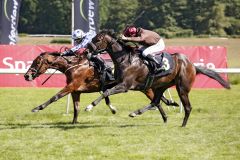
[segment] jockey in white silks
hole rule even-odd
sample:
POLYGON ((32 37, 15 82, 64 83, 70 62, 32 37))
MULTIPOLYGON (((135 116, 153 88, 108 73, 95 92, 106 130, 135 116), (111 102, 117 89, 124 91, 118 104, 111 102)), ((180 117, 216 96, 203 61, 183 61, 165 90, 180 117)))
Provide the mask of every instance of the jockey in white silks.
POLYGON ((85 48, 88 44, 89 43, 93 40, 91 39, 96 36, 96 33, 95 32, 91 32, 91 31, 86 33, 85 34, 82 30, 78 29, 74 31, 72 35, 72 39, 74 40, 74 47, 69 50, 66 51, 61 54, 63 56, 73 55, 75 52, 82 48, 85 48))

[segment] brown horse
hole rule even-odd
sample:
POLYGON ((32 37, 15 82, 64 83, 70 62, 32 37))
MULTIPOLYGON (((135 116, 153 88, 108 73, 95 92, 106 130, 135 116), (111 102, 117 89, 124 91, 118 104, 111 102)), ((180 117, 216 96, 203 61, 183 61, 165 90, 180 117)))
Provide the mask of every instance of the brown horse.
MULTIPOLYGON (((92 104, 97 104, 104 98, 111 95, 126 92, 130 89, 134 90, 138 90, 142 91, 144 89, 145 83, 147 77, 149 72, 148 68, 139 57, 136 52, 132 52, 126 44, 122 41, 117 39, 115 33, 108 31, 102 31, 94 37, 91 44, 96 46, 96 50, 106 50, 109 54, 113 61, 117 75, 118 84, 112 88, 105 91, 100 97, 95 100, 92 104)), ((229 89, 230 87, 229 83, 224 80, 219 74, 209 69, 195 66, 191 63, 185 55, 177 53, 171 55, 175 65, 171 73, 164 77, 155 77, 151 86, 150 87, 154 93, 154 97, 150 104, 144 108, 137 110, 129 115, 132 117, 134 117, 141 114, 154 106, 159 106, 160 98, 163 94, 166 89, 170 87, 175 85, 179 96, 182 103, 185 111, 185 115, 183 121, 182 126, 186 126, 190 113, 192 109, 189 98, 188 96, 194 81, 197 74, 203 74, 215 80, 221 84, 225 88, 229 89)), ((91 110, 93 106, 89 105, 85 110, 91 110)), ((157 108, 160 109, 160 107, 157 108)))
MULTIPOLYGON (((91 65, 84 54, 78 57, 74 56, 70 56, 64 57, 60 56, 60 53, 56 52, 44 52, 34 59, 32 64, 29 69, 24 76, 25 80, 29 81, 33 80, 40 75, 46 72, 47 69, 56 69, 65 74, 67 83, 68 84, 55 95, 47 101, 32 110, 32 112, 36 112, 45 108, 50 104, 65 96, 70 93, 73 99, 74 115, 72 123, 76 123, 78 116, 79 112, 80 94, 82 93, 86 93, 99 92, 101 89, 100 73, 91 65)), ((114 115, 116 113, 116 109, 112 106, 108 97, 105 97, 105 101, 114 115)), ((151 89, 144 92, 144 93, 151 101, 153 97, 153 93, 151 89)), ((168 105, 177 105, 176 103, 168 100, 164 97, 161 99, 168 105)), ((106 82, 106 89, 116 85, 116 82, 106 82)), ((165 114, 163 114, 163 118, 167 118, 165 114)))

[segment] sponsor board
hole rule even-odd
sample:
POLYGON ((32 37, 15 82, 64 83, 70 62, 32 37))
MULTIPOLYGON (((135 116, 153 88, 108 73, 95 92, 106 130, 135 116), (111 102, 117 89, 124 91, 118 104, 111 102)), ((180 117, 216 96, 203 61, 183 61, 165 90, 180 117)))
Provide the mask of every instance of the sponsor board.
MULTIPOLYGON (((30 66, 33 60, 41 53, 47 51, 59 51, 62 46, 58 45, 27 45, 22 46, 16 45, 12 46, 8 45, 0 45, 0 69, 22 70, 26 71, 30 66)), ((173 53, 177 52, 178 53, 182 53, 186 55, 194 65, 203 66, 211 69, 220 68, 227 68, 227 61, 226 48, 218 46, 205 46, 183 47, 178 47, 170 46, 172 47, 167 47, 166 51, 173 53)), ((66 85, 65 75, 61 74, 56 74, 48 81, 42 86, 41 83, 45 80, 48 75, 42 75, 32 82, 28 82, 24 80, 23 74, 0 74, 0 87, 58 87, 62 87, 66 85)), ((193 87, 198 88, 222 88, 217 82, 203 75, 198 75, 194 84, 193 87)), ((110 57, 108 55, 104 55, 101 57, 109 61, 110 57)), ((227 80, 227 74, 221 74, 222 77, 227 80)))

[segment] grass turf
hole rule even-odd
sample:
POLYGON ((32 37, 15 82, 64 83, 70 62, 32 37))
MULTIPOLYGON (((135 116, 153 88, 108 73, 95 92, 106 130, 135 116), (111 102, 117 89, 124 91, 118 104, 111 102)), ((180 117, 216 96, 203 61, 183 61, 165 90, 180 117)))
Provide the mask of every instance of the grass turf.
MULTIPOLYGON (((102 101, 92 112, 83 112, 83 108, 100 95, 97 93, 83 94, 81 100, 81 111, 79 115, 79 123, 75 125, 69 124, 72 120, 72 108, 69 115, 65 115, 66 97, 52 104, 44 110, 37 113, 31 113, 31 109, 42 103, 49 98, 59 90, 58 88, 47 89, 45 88, 0 88, 0 159, 21 159, 25 160, 40 159, 110 159, 118 160, 127 159, 135 160, 144 159, 164 159, 168 160, 179 159, 240 159, 240 127, 239 123, 240 117, 240 112, 239 108, 240 102, 240 85, 233 85, 231 90, 216 89, 203 90, 193 89, 190 94, 193 109, 186 128, 180 127, 184 113, 179 113, 179 109, 168 108, 163 106, 168 116, 168 123, 164 124, 158 111, 150 111, 138 117, 134 118, 127 117, 130 112, 143 106, 149 103, 146 97, 140 92, 129 92, 125 94, 116 95, 111 97, 112 104, 117 107, 118 111, 116 115, 112 115, 110 111, 102 101)), ((172 89, 172 93, 175 100, 178 100, 174 89, 172 89)))

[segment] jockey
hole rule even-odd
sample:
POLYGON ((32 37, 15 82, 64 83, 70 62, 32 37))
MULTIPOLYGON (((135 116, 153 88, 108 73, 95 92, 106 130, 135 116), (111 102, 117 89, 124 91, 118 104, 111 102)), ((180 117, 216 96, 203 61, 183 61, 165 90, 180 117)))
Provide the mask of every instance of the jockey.
MULTIPOLYGON (((74 53, 83 48, 86 48, 87 46, 92 40, 96 35, 96 33, 91 31, 86 33, 85 33, 80 29, 78 29, 74 31, 72 35, 72 39, 74 40, 74 47, 69 50, 64 51, 61 55, 62 56, 69 56, 74 55, 74 53)), ((97 63, 102 67, 104 67, 105 64, 103 59, 102 59, 96 55, 90 54, 90 52, 87 56, 89 60, 90 60, 97 63)))
MULTIPOLYGON (((123 32, 123 35, 121 36, 122 40, 135 42, 139 42, 141 44, 145 47, 147 47, 142 53, 141 52, 142 56, 148 60, 149 60, 156 63, 156 64, 160 64, 159 63, 154 56, 154 54, 158 53, 164 50, 165 48, 165 44, 163 40, 160 36, 160 35, 155 32, 141 28, 137 28, 136 26, 127 26, 123 32)), ((165 68, 161 67, 157 69, 157 71, 164 70, 164 69, 165 68)))
POLYGON ((85 33, 80 29, 78 29, 74 31, 72 35, 72 39, 74 40, 74 47, 69 50, 65 51, 61 54, 62 56, 75 55, 73 54, 81 48, 86 48, 87 44, 91 42, 92 38, 96 36, 97 35, 93 32, 89 32, 85 33))

